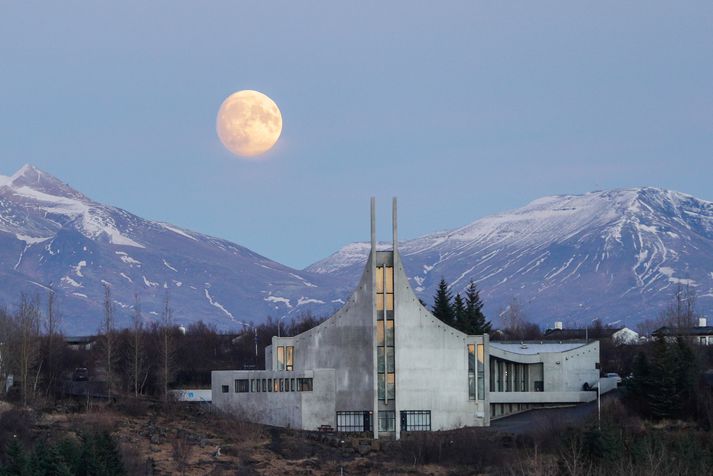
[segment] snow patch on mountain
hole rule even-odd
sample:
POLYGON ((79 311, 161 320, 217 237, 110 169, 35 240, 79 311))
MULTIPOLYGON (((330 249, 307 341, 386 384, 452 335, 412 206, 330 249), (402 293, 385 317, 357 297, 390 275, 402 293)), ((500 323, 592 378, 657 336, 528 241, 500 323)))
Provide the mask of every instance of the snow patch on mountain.
POLYGON ((213 299, 207 288, 204 288, 205 296, 211 305, 219 309, 232 320, 235 320, 235 318, 232 313, 231 313, 221 304, 213 299))

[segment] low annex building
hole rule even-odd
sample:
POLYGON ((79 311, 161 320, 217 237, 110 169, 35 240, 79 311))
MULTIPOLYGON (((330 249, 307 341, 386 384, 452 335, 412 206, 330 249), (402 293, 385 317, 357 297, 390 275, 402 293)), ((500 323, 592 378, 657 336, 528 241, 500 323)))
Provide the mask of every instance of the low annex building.
POLYGON ((443 430, 469 426, 488 426, 491 419, 539 406, 590 401, 596 398, 596 392, 582 390, 597 386, 599 379, 599 342, 523 343, 491 342, 488 335, 467 335, 445 324, 430 313, 414 293, 403 268, 397 245, 397 211, 395 198, 393 202, 393 248, 386 251, 376 250, 375 201, 371 200, 371 251, 356 289, 341 309, 321 324, 295 337, 273 337, 271 346, 266 348, 265 371, 212 371, 212 403, 219 408, 259 423, 307 430, 330 429, 346 432, 367 432, 375 437, 399 438, 401 432, 443 430))

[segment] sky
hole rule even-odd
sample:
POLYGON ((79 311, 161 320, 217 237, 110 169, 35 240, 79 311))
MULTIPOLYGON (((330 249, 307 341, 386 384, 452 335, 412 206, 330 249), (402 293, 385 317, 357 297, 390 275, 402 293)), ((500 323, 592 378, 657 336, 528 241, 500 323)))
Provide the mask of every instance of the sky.
POLYGON ((543 195, 578 193, 620 187, 653 186, 678 190, 713 202, 713 1, 579 2, 526 1, 359 1, 198 1, 46 2, 0 0, 0 174, 9 175, 28 162, 58 177, 90 197, 137 214, 234 241, 281 263, 300 269, 328 255, 349 242, 369 240, 369 196, 377 196, 379 239, 388 239, 390 197, 398 196, 400 238, 405 239, 464 225, 484 216, 519 207, 543 195), (238 159, 223 148, 216 135, 215 118, 221 103, 230 94, 241 89, 261 90, 277 103, 283 116, 283 133, 275 147, 259 160, 238 159))

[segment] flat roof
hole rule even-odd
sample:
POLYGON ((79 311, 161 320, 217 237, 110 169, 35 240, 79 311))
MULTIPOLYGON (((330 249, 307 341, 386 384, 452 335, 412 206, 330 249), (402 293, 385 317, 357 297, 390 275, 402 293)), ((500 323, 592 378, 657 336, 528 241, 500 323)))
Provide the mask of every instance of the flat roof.
POLYGON ((589 345, 585 342, 569 342, 565 343, 545 342, 525 342, 523 343, 490 341, 490 345, 495 348, 512 353, 526 355, 532 355, 542 353, 564 352, 589 345))

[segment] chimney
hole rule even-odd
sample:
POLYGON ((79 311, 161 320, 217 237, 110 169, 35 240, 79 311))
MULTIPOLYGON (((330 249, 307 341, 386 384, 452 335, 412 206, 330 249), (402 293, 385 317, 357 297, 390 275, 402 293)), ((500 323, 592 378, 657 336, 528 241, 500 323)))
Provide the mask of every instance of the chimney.
POLYGON ((555 329, 562 330, 563 328, 563 322, 561 321, 555 321, 554 326, 555 329))
POLYGON ((707 325, 707 319, 704 317, 698 319, 698 327, 706 327, 707 325))

